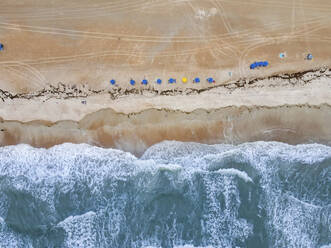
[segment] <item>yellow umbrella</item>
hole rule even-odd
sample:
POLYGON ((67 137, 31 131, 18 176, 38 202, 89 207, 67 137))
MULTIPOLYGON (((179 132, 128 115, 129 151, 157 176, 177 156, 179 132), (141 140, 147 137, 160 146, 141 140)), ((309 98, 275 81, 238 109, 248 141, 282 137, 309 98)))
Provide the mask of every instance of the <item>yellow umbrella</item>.
POLYGON ((187 78, 185 77, 183 77, 182 80, 183 83, 187 83, 187 78))

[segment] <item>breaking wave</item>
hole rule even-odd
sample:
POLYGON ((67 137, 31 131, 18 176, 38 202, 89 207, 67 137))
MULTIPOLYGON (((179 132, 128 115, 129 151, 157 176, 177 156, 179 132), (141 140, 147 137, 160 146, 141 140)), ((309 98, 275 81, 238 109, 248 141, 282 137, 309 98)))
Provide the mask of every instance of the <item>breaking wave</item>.
POLYGON ((0 147, 0 247, 109 247, 120 248, 153 247, 201 248, 224 247, 228 248, 237 247, 297 247, 304 248, 329 247, 331 243, 331 147, 316 144, 291 146, 286 144, 273 142, 258 142, 239 145, 208 145, 170 141, 166 141, 150 147, 140 158, 118 150, 97 148, 89 145, 62 144, 46 150, 23 145, 0 147))

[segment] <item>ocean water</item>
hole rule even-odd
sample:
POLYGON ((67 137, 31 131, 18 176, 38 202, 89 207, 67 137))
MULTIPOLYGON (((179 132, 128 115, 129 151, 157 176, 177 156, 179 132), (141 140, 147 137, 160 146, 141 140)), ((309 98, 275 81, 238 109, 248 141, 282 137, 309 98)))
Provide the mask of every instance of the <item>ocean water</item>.
POLYGON ((197 247, 204 248, 222 247, 227 248, 247 247, 302 248, 331 247, 331 147, 316 144, 292 146, 275 142, 259 142, 236 145, 208 145, 170 141, 166 141, 151 147, 139 158, 119 150, 98 148, 88 145, 62 144, 46 150, 23 145, 4 147, 0 148, 0 247, 64 247, 76 247, 153 248, 166 247, 189 248, 197 247))

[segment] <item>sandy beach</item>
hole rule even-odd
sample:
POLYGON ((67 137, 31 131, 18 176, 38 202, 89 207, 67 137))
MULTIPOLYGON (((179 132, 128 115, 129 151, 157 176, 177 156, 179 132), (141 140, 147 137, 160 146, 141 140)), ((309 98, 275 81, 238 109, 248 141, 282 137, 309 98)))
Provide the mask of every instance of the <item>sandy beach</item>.
MULTIPOLYGON (((156 92, 145 90, 138 94, 118 95, 115 100, 110 93, 96 94, 85 97, 71 97, 67 99, 50 94, 29 99, 7 99, 1 104, 0 115, 3 119, 0 123, 0 142, 4 145, 27 143, 37 147, 48 147, 66 142, 81 143, 87 143, 105 147, 113 147, 140 155, 150 146, 163 140, 197 141, 210 144, 217 143, 229 143, 234 144, 244 142, 260 140, 275 140, 293 144, 317 142, 330 145, 331 135, 330 123, 331 119, 331 82, 327 71, 324 76, 317 77, 313 76, 307 77, 312 79, 307 83, 298 78, 293 85, 283 79, 265 80, 260 80, 242 87, 227 88, 223 87, 215 87, 199 93, 172 92, 172 95, 160 95, 156 92)), ((316 76, 321 72, 315 72, 316 76)))
POLYGON ((209 1, 132 1, 55 1, 48 3, 37 0, 29 0, 22 3, 3 0, 0 4, 0 41, 5 47, 0 53, 0 146, 27 143, 37 147, 47 147, 65 142, 87 143, 105 147, 113 147, 139 154, 152 145, 163 140, 195 141, 205 143, 236 143, 259 140, 275 140, 293 144, 317 142, 327 144, 331 143, 331 93, 330 4, 327 0, 293 2, 283 1, 241 1, 237 0, 209 1), (268 67, 250 69, 250 64, 259 61, 268 61, 268 67), (210 84, 205 80, 211 76, 216 82, 210 84), (175 84, 168 84, 169 77, 177 80, 175 84), (201 79, 201 83, 192 83, 197 76, 201 79), (140 84, 143 79, 149 80, 147 85, 140 84), (137 82, 133 86, 129 84, 131 78, 137 82), (110 84, 111 78, 116 80, 115 86, 110 84), (187 77, 188 83, 181 82, 183 77, 187 77), (311 60, 307 59, 308 54, 313 55, 311 60), (161 85, 155 82, 161 78, 161 85))

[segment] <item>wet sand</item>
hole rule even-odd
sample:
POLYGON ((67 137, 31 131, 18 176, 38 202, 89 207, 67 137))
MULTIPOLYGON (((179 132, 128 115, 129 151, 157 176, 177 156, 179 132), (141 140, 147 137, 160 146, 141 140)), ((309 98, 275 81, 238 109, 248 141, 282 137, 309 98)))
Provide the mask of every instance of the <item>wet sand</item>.
POLYGON ((121 149, 139 155, 143 153, 148 147, 156 143, 166 140, 191 141, 210 144, 219 143, 227 143, 236 144, 244 142, 264 140, 265 141, 279 141, 291 144, 306 143, 320 143, 331 145, 331 130, 330 126, 331 116, 331 105, 323 105, 317 106, 301 105, 303 106, 259 107, 252 108, 244 107, 230 107, 206 111, 202 109, 187 113, 181 111, 149 109, 142 112, 128 115, 121 113, 117 113, 110 109, 101 110, 87 116, 79 122, 71 121, 60 121, 56 123, 37 121, 26 123, 14 121, 1 121, 0 126, 0 145, 13 145, 21 143, 27 143, 37 147, 48 147, 66 142, 77 143, 87 143, 99 146, 121 149))

